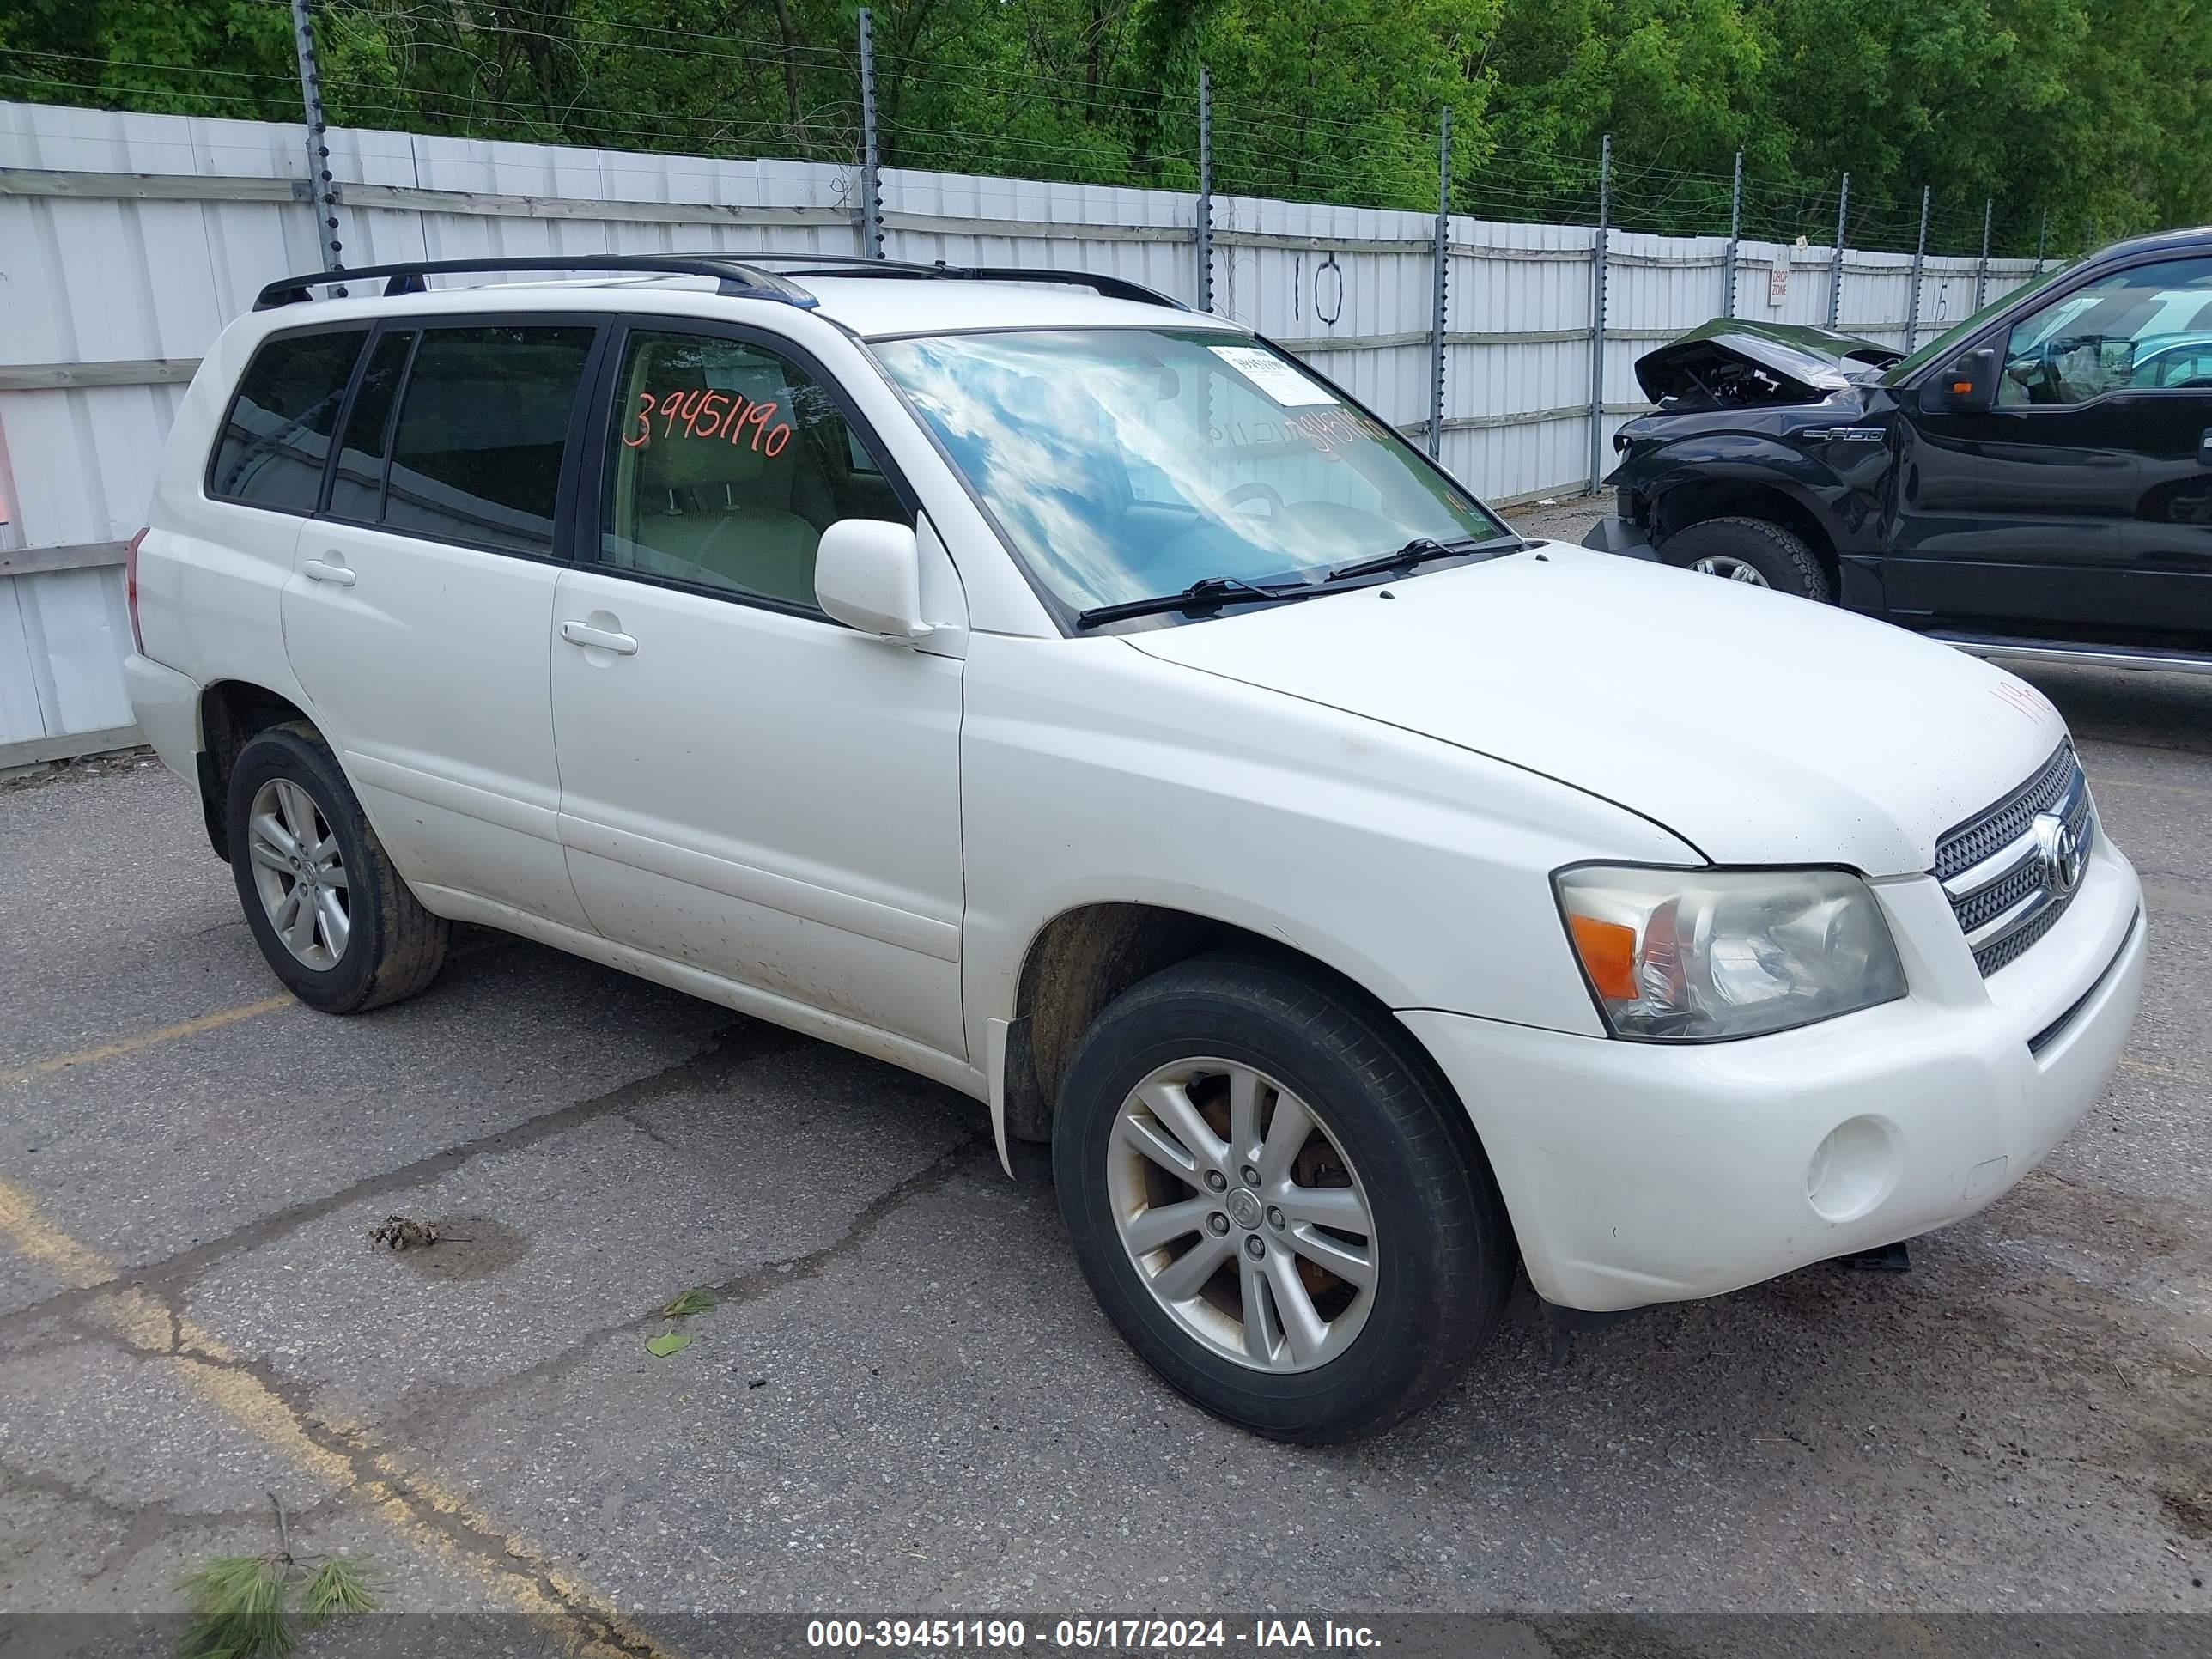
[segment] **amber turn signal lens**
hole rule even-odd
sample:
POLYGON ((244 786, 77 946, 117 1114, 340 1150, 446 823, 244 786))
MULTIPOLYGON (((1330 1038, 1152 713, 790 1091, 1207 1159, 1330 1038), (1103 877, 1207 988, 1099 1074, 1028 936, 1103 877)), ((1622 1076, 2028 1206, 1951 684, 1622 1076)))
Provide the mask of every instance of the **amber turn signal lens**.
POLYGON ((1599 996, 1609 1001, 1631 1001, 1637 996, 1635 969, 1636 931, 1632 927, 1577 915, 1569 917, 1570 930, 1584 969, 1599 996))

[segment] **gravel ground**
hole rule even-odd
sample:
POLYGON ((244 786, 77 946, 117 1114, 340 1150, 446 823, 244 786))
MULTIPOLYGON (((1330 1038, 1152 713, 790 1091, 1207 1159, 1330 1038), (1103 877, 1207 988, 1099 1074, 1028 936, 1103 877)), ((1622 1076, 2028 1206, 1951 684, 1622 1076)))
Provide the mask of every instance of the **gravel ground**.
MULTIPOLYGON (((2079 735, 2106 823, 2144 874, 2154 929, 2146 1006, 2112 1089, 2051 1161, 1987 1212, 1915 1244, 1906 1275, 1818 1267, 1717 1302, 1662 1309, 1580 1338, 1563 1364, 1525 1288, 1496 1347, 1442 1405, 1379 1442, 1321 1453, 1259 1443, 1203 1416, 1158 1386, 1093 1309, 1045 1192, 1002 1180, 972 1103, 904 1074, 533 945, 478 933, 428 994, 361 1020, 331 1021, 276 997, 185 786, 145 759, 100 763, 0 789, 0 1608, 13 1613, 174 1610, 176 1575, 216 1553, 272 1548, 278 1495, 301 1551, 369 1553, 390 1608, 536 1615, 488 1640, 631 1653, 718 1650, 686 1614, 744 1609, 868 1613, 1228 1610, 1571 1613, 2141 1611, 2212 1609, 2212 681, 2034 669, 2079 735), (665 1300, 697 1285, 717 1297, 680 1353, 649 1355, 665 1300), (390 1255, 367 1237, 391 1212, 441 1219, 450 1237, 428 1253, 390 1255)), ((1593 1635, 1524 1628, 1525 1652, 1612 1652, 1593 1635)), ((1522 516, 1574 540, 1595 502, 1522 516)), ((98 1641, 75 1626, 49 1629, 39 1648, 98 1641)))

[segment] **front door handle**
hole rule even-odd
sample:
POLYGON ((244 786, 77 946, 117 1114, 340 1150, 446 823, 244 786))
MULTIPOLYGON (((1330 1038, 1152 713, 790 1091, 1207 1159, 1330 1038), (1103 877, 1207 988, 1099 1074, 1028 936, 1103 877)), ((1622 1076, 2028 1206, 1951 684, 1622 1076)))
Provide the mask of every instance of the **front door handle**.
POLYGON ((582 647, 603 649, 617 655, 635 654, 638 647, 636 640, 628 634, 599 628, 580 621, 569 620, 561 623, 559 632, 564 641, 582 647))
POLYGON ((2202 434, 2198 453, 2198 459, 2201 464, 2212 466, 2212 428, 2209 428, 2202 434))
POLYGON ((329 560, 311 558, 305 560, 301 567, 303 574, 310 580, 345 586, 354 586, 357 579, 356 573, 337 559, 337 556, 333 552, 329 560))

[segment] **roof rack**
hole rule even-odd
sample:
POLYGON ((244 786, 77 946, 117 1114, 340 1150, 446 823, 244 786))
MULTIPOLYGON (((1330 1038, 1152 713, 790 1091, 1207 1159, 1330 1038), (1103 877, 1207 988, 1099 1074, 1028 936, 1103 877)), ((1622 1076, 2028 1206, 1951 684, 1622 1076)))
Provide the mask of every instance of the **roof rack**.
POLYGON ((860 256, 748 252, 738 257, 753 264, 774 264, 785 267, 781 274, 789 276, 820 276, 1036 283, 1089 288, 1104 297, 1116 298, 1188 311, 1188 306, 1155 289, 1117 276, 1058 269, 952 265, 942 261, 929 263, 891 261, 860 256))
POLYGON ((717 279, 723 295, 773 300, 805 308, 816 307, 815 298, 781 276, 757 267, 749 258, 713 254, 586 254, 412 262, 306 274, 271 282, 260 291, 253 309, 260 311, 310 300, 312 288, 386 278, 386 296, 427 291, 426 277, 433 275, 501 273, 524 271, 617 271, 644 274, 707 276, 717 279))

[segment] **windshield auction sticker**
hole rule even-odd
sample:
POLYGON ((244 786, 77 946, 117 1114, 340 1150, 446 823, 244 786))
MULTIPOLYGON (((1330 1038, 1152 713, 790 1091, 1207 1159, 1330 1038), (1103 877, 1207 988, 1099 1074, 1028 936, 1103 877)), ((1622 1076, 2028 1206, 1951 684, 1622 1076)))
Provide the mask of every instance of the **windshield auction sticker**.
POLYGON ((1261 348, 1241 345, 1221 345, 1208 348, 1212 354, 1238 372, 1279 406, 1291 408, 1335 404, 1338 400, 1328 391, 1305 376, 1292 366, 1261 348))

